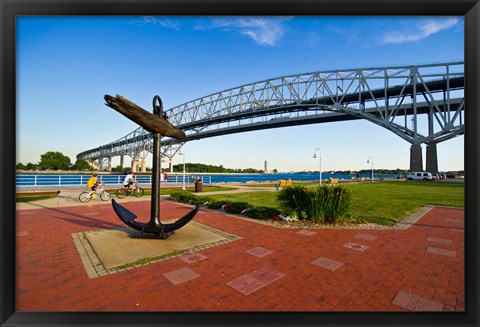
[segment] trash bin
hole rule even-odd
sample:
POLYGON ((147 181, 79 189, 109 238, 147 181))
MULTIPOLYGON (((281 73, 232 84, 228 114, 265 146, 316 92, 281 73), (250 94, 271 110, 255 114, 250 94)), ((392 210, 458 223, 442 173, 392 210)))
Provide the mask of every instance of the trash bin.
POLYGON ((195 182, 195 192, 202 192, 203 190, 203 183, 201 179, 197 179, 195 182))

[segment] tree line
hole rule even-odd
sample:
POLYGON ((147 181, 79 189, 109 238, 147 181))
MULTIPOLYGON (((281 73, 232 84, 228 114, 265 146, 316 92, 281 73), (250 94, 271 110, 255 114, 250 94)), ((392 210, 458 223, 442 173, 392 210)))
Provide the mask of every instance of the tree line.
MULTIPOLYGON (((60 152, 54 151, 49 151, 44 154, 42 154, 40 160, 37 164, 30 163, 24 164, 19 162, 16 166, 17 170, 35 171, 40 170, 57 170, 66 171, 70 170, 77 171, 90 171, 95 170, 87 161, 80 159, 73 164, 71 163, 71 159, 67 156, 60 152)), ((263 170, 258 170, 253 168, 241 169, 236 169, 224 168, 222 165, 218 166, 195 163, 186 163, 185 166, 186 171, 190 173, 263 173, 263 170)), ((112 171, 117 172, 123 172, 130 169, 130 167, 117 166, 112 168, 112 171)), ((183 164, 173 165, 174 171, 183 171, 183 164)), ((170 169, 162 169, 162 171, 168 172, 170 169)), ((147 171, 151 171, 151 169, 147 167, 147 171)))
MULTIPOLYGON (((259 170, 252 168, 240 169, 224 168, 223 165, 217 166, 213 165, 209 165, 198 163, 185 163, 185 171, 191 173, 251 173, 249 174, 256 173, 264 173, 264 170, 259 170)), ((183 164, 173 165, 173 170, 178 172, 179 171, 183 171, 183 164)))
POLYGON ((86 161, 81 159, 72 164, 71 159, 60 152, 54 151, 49 151, 41 155, 40 161, 36 164, 30 163, 25 164, 21 163, 16 164, 16 170, 61 170, 65 171, 67 170, 84 171, 93 170, 94 168, 86 161))

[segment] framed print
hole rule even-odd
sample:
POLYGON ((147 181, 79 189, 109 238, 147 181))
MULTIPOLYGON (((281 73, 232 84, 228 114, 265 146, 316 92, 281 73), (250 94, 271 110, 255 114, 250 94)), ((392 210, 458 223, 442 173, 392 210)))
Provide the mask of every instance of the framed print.
POLYGON ((463 1, 292 1, 102 1, 98 2, 1 0, 1 173, 1 326, 72 325, 191 326, 212 324, 250 326, 366 325, 397 326, 425 325, 478 326, 478 224, 479 72, 480 6, 477 0, 463 1), (24 209, 18 202, 19 170, 38 159, 44 175, 63 175, 46 165, 46 154, 58 150, 76 158, 67 167, 94 164, 114 201, 81 203, 77 194, 47 207, 40 202, 24 209), (349 207, 336 222, 333 211, 314 220, 314 209, 287 201, 287 190, 299 190, 308 182, 323 192, 344 189, 349 207), (182 198, 174 192, 190 188, 201 209, 191 223, 175 225, 191 204, 162 200, 162 223, 152 212, 160 209, 160 187, 177 186, 168 196, 182 198), (161 184, 145 197, 117 196, 130 169, 140 182, 153 174, 161 184), (239 202, 204 190, 210 186, 252 189, 262 182, 268 184, 270 197, 261 190, 239 202), (148 142, 154 126, 182 126, 184 143, 162 138, 163 151, 148 142), (138 140, 144 142, 144 152, 133 154, 131 166, 119 149, 138 140), (132 111, 150 110, 147 120, 114 108, 121 95, 132 111), (250 174, 247 180, 231 182, 219 179, 234 173, 250 174), (143 222, 135 223, 151 213, 162 233, 143 222), (409 184, 408 192, 395 194, 387 185, 409 184), (186 182, 186 170, 200 167, 209 173, 192 172, 186 182), (183 239, 186 243, 168 248, 174 239, 183 239), (121 233, 130 243, 115 243, 121 233), (270 201, 280 204, 276 208, 265 206, 270 201), (441 181, 443 173, 456 177, 441 181), (133 234, 124 225, 137 228, 133 234), (138 248, 149 252, 138 256, 138 248), (268 220, 254 215, 270 215, 268 220))

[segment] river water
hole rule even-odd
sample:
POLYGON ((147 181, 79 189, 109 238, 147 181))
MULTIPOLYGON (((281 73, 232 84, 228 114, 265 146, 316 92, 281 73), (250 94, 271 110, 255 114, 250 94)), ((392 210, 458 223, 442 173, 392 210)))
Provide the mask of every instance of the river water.
MULTIPOLYGON (((206 184, 235 183, 272 182, 278 182, 280 179, 298 181, 312 181, 319 180, 319 173, 294 173, 262 174, 192 174, 185 174, 187 183, 191 183, 200 178, 206 184)), ((18 174, 16 177, 16 187, 43 186, 51 186, 56 185, 60 186, 79 185, 85 185, 91 174, 65 175, 58 174, 40 175, 18 174)), ((117 175, 103 175, 99 172, 99 178, 108 184, 121 184, 125 176, 121 174, 117 175)), ((322 180, 326 180, 330 178, 335 178, 348 180, 355 176, 344 174, 334 174, 326 172, 322 174, 322 180)), ((183 183, 183 173, 177 173, 175 174, 169 174, 168 183, 183 183)), ((151 175, 135 175, 136 179, 142 184, 151 184, 151 175)), ((396 178, 396 175, 375 175, 374 178, 396 178)), ((371 178, 371 174, 361 174, 357 177, 371 178)))

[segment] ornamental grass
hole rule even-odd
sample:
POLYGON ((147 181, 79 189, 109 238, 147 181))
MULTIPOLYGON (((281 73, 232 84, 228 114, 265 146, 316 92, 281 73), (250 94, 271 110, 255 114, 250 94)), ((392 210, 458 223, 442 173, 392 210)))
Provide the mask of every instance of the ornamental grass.
POLYGON ((348 211, 351 198, 351 192, 343 186, 332 186, 324 185, 316 187, 309 187, 297 185, 285 187, 278 193, 277 198, 280 204, 282 211, 293 217, 305 220, 309 220, 314 222, 329 223, 334 223, 350 215, 348 211))

